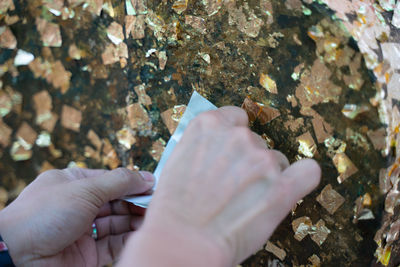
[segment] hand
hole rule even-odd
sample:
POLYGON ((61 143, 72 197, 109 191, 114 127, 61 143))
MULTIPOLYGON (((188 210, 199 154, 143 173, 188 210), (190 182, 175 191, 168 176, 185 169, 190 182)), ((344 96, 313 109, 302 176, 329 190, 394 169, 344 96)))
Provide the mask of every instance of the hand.
POLYGON ((154 179, 151 173, 143 172, 134 172, 122 168, 111 171, 104 170, 74 169, 54 170, 48 171, 42 174, 24 190, 16 200, 0 212, 0 233, 9 248, 10 255, 17 266, 103 266, 112 262, 117 257, 130 233, 139 227, 142 219, 143 210, 125 202, 116 200, 126 195, 144 193, 152 188, 154 179), (91 226, 94 221, 97 225, 98 235, 98 240, 93 239, 91 226))
POLYGON ((212 111, 202 114, 189 125, 162 172, 160 180, 146 215, 145 222, 134 238, 129 241, 120 262, 120 266, 128 266, 132 262, 139 266, 235 266, 260 248, 271 235, 277 226, 299 199, 305 196, 320 182, 320 168, 314 160, 303 160, 291 165, 283 154, 274 150, 268 150, 263 140, 257 135, 249 130, 247 115, 242 109, 231 107, 224 107, 216 111, 212 111))

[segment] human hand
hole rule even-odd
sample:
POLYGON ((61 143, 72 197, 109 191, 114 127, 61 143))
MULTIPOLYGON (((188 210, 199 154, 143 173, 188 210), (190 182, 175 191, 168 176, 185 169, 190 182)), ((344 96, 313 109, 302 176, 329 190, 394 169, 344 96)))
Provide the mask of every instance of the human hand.
POLYGON ((146 215, 145 222, 134 238, 130 240, 121 259, 120 266, 128 266, 133 262, 138 266, 235 266, 260 248, 271 235, 277 226, 299 199, 305 196, 320 182, 320 168, 316 162, 308 159, 297 162, 290 166, 288 161, 282 153, 274 150, 268 150, 264 141, 257 135, 249 130, 247 115, 242 109, 231 107, 225 107, 217 110, 204 113, 191 122, 169 159, 161 175, 160 181, 146 215))
POLYGON ((24 190, 15 201, 0 212, 0 233, 7 245, 12 259, 17 266, 103 266, 112 262, 117 258, 128 236, 141 225, 144 210, 117 199, 127 195, 144 193, 152 188, 154 180, 152 174, 147 172, 135 172, 122 168, 111 171, 73 168, 61 170, 51 170, 43 173, 24 190), (94 221, 97 225, 98 239, 93 239, 91 226, 94 221))

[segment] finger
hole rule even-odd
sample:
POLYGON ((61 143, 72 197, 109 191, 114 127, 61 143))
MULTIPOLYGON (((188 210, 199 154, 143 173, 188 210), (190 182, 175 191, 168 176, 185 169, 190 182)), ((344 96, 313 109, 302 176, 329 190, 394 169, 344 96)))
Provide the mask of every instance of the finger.
POLYGON ((286 188, 287 187, 288 192, 291 192, 287 196, 290 208, 299 200, 312 191, 319 184, 321 175, 321 170, 319 166, 315 160, 309 159, 304 159, 293 164, 283 172, 281 180, 286 188))
POLYGON ((142 217, 145 213, 145 209, 141 207, 136 206, 126 201, 120 200, 115 200, 105 204, 101 207, 97 217, 103 217, 113 215, 142 215, 142 217))
POLYGON ((75 168, 67 168, 62 170, 67 176, 69 178, 72 180, 80 179, 85 178, 103 175, 108 172, 110 172, 110 170, 98 169, 93 169, 79 168, 73 167, 75 168))
POLYGON ((279 151, 277 150, 267 150, 267 152, 266 152, 268 156, 266 158, 267 161, 273 161, 269 163, 272 164, 270 163, 274 164, 279 167, 279 171, 283 171, 289 167, 290 165, 289 161, 285 155, 279 151))
POLYGON ((216 115, 220 117, 222 121, 223 122, 232 126, 248 126, 249 122, 248 116, 246 112, 242 109, 237 107, 231 106, 224 106, 215 111, 213 111, 216 115))
POLYGON ((254 132, 252 132, 253 138, 256 144, 260 147, 264 149, 268 149, 268 147, 265 140, 259 135, 254 132))
POLYGON ((141 222, 144 218, 142 216, 122 215, 115 215, 113 216, 102 217, 95 220, 96 225, 98 233, 98 238, 100 239, 109 235, 116 235, 137 230, 141 226, 141 222))
POLYGON ((110 235, 99 240, 96 243, 98 259, 98 266, 104 266, 112 263, 116 261, 119 257, 119 256, 123 249, 127 240, 132 233, 123 233, 125 234, 115 235, 110 235))
POLYGON ((78 181, 81 188, 87 192, 88 201, 100 208, 106 203, 113 200, 121 198, 124 196, 138 194, 145 192, 152 188, 154 184, 154 178, 152 174, 148 172, 137 172, 122 168, 118 168, 97 177, 91 177, 86 179, 82 179, 78 181))

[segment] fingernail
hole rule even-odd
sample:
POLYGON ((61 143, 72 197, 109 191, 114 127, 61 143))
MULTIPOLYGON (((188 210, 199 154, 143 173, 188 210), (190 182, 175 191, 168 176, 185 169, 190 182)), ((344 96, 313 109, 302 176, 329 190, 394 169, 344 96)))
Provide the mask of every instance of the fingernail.
POLYGON ((152 173, 144 171, 140 171, 139 173, 140 173, 144 181, 145 180, 147 182, 154 182, 154 177, 152 173))

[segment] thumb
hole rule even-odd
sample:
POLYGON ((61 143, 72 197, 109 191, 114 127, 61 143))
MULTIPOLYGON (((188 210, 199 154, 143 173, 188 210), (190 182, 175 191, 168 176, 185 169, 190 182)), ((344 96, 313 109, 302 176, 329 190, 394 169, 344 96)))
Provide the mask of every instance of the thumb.
POLYGON ((89 193, 90 201, 99 207, 108 202, 122 197, 127 195, 140 194, 150 190, 154 184, 154 176, 150 172, 140 171, 141 172, 134 171, 124 168, 119 168, 103 174, 103 175, 82 179, 75 181, 89 193))

